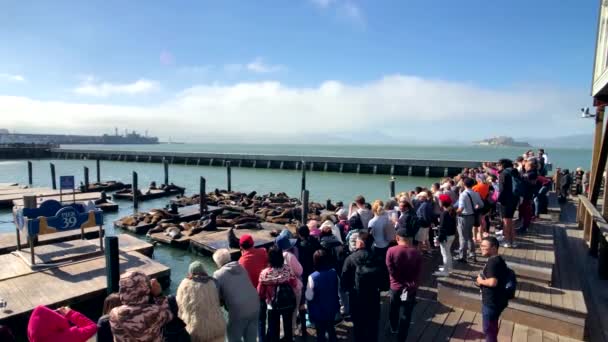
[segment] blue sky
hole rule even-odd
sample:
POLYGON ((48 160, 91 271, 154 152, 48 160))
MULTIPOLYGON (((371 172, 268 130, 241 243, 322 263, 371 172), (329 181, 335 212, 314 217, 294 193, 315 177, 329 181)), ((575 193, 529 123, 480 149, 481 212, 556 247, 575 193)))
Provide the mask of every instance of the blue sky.
POLYGON ((113 126, 144 128, 161 137, 178 136, 187 141, 205 140, 198 132, 204 128, 213 139, 238 137, 263 141, 272 132, 288 137, 337 136, 342 140, 354 135, 365 139, 430 140, 421 131, 448 136, 444 140, 478 138, 499 134, 518 136, 591 133, 590 123, 576 118, 578 107, 591 105, 590 88, 598 5, 597 1, 483 1, 479 0, 449 1, 278 0, 272 1, 6 1, 0 4, 0 126, 21 131, 54 131, 100 133, 111 131, 113 126))

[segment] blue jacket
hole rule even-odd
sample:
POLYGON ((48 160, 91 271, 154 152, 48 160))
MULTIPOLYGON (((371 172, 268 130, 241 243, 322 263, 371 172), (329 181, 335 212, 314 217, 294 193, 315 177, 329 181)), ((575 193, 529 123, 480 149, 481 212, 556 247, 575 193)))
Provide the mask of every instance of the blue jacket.
POLYGON ((435 222, 432 202, 428 201, 423 201, 417 210, 417 216, 420 222, 420 227, 425 228, 426 228, 430 227, 434 220, 435 222))
POLYGON ((313 292, 312 299, 310 299, 310 289, 307 289, 308 311, 312 322, 333 321, 336 315, 339 311, 339 302, 338 293, 339 283, 337 272, 333 269, 322 271, 315 271, 310 277, 314 285, 312 290, 313 292))

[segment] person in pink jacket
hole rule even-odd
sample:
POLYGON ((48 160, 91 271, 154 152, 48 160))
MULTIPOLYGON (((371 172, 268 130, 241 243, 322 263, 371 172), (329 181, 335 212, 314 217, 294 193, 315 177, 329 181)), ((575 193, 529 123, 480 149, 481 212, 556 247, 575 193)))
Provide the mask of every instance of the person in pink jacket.
POLYGON ((96 323, 80 313, 67 307, 62 307, 56 310, 52 310, 44 306, 37 306, 33 311, 30 318, 27 329, 28 339, 32 342, 60 341, 65 342, 82 342, 86 341, 96 333, 97 329, 96 323))

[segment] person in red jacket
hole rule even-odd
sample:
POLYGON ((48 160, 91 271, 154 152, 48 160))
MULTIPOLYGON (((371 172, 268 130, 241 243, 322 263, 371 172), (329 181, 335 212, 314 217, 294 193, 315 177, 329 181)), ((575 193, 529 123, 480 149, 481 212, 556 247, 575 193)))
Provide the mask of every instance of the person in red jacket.
MULTIPOLYGON (((264 248, 255 248, 252 236, 248 234, 245 234, 240 237, 239 243, 241 251, 241 256, 238 263, 246 270, 254 288, 258 287, 260 273, 268 266, 268 254, 264 248)), ((262 299, 260 299, 259 321, 258 328, 258 342, 266 342, 266 331, 267 309, 266 302, 262 299)))
POLYGON ((97 332, 97 327, 96 323, 80 313, 67 307, 62 307, 56 310, 52 310, 44 306, 37 306, 33 311, 30 318, 27 329, 28 339, 32 342, 60 341, 65 342, 85 342, 97 332))

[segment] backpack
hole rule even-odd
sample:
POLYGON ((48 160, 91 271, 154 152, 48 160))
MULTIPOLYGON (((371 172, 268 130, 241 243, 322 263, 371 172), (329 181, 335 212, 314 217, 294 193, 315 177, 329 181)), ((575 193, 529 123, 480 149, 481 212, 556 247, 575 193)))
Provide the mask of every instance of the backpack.
POLYGON ((363 227, 363 223, 361 219, 360 215, 357 211, 356 214, 351 216, 348 221, 349 229, 351 230, 355 229, 357 230, 366 228, 368 227, 363 227))
POLYGON ((521 197, 524 195, 525 191, 524 184, 522 178, 518 175, 513 172, 509 175, 511 175, 512 183, 512 192, 515 197, 521 197))
POLYGON ((507 277, 505 285, 505 295, 507 300, 512 300, 515 296, 516 291, 517 287, 517 280, 515 272, 511 269, 512 268, 507 267, 507 277))
POLYGON ((296 306, 296 299, 295 294, 291 286, 287 283, 281 283, 276 286, 274 295, 272 299, 271 304, 273 310, 284 310, 288 311, 290 310, 294 310, 296 306))
POLYGON ((380 284, 380 271, 377 266, 372 259, 368 259, 365 263, 361 265, 357 265, 355 275, 355 289, 358 291, 367 292, 367 290, 379 289, 380 284))

